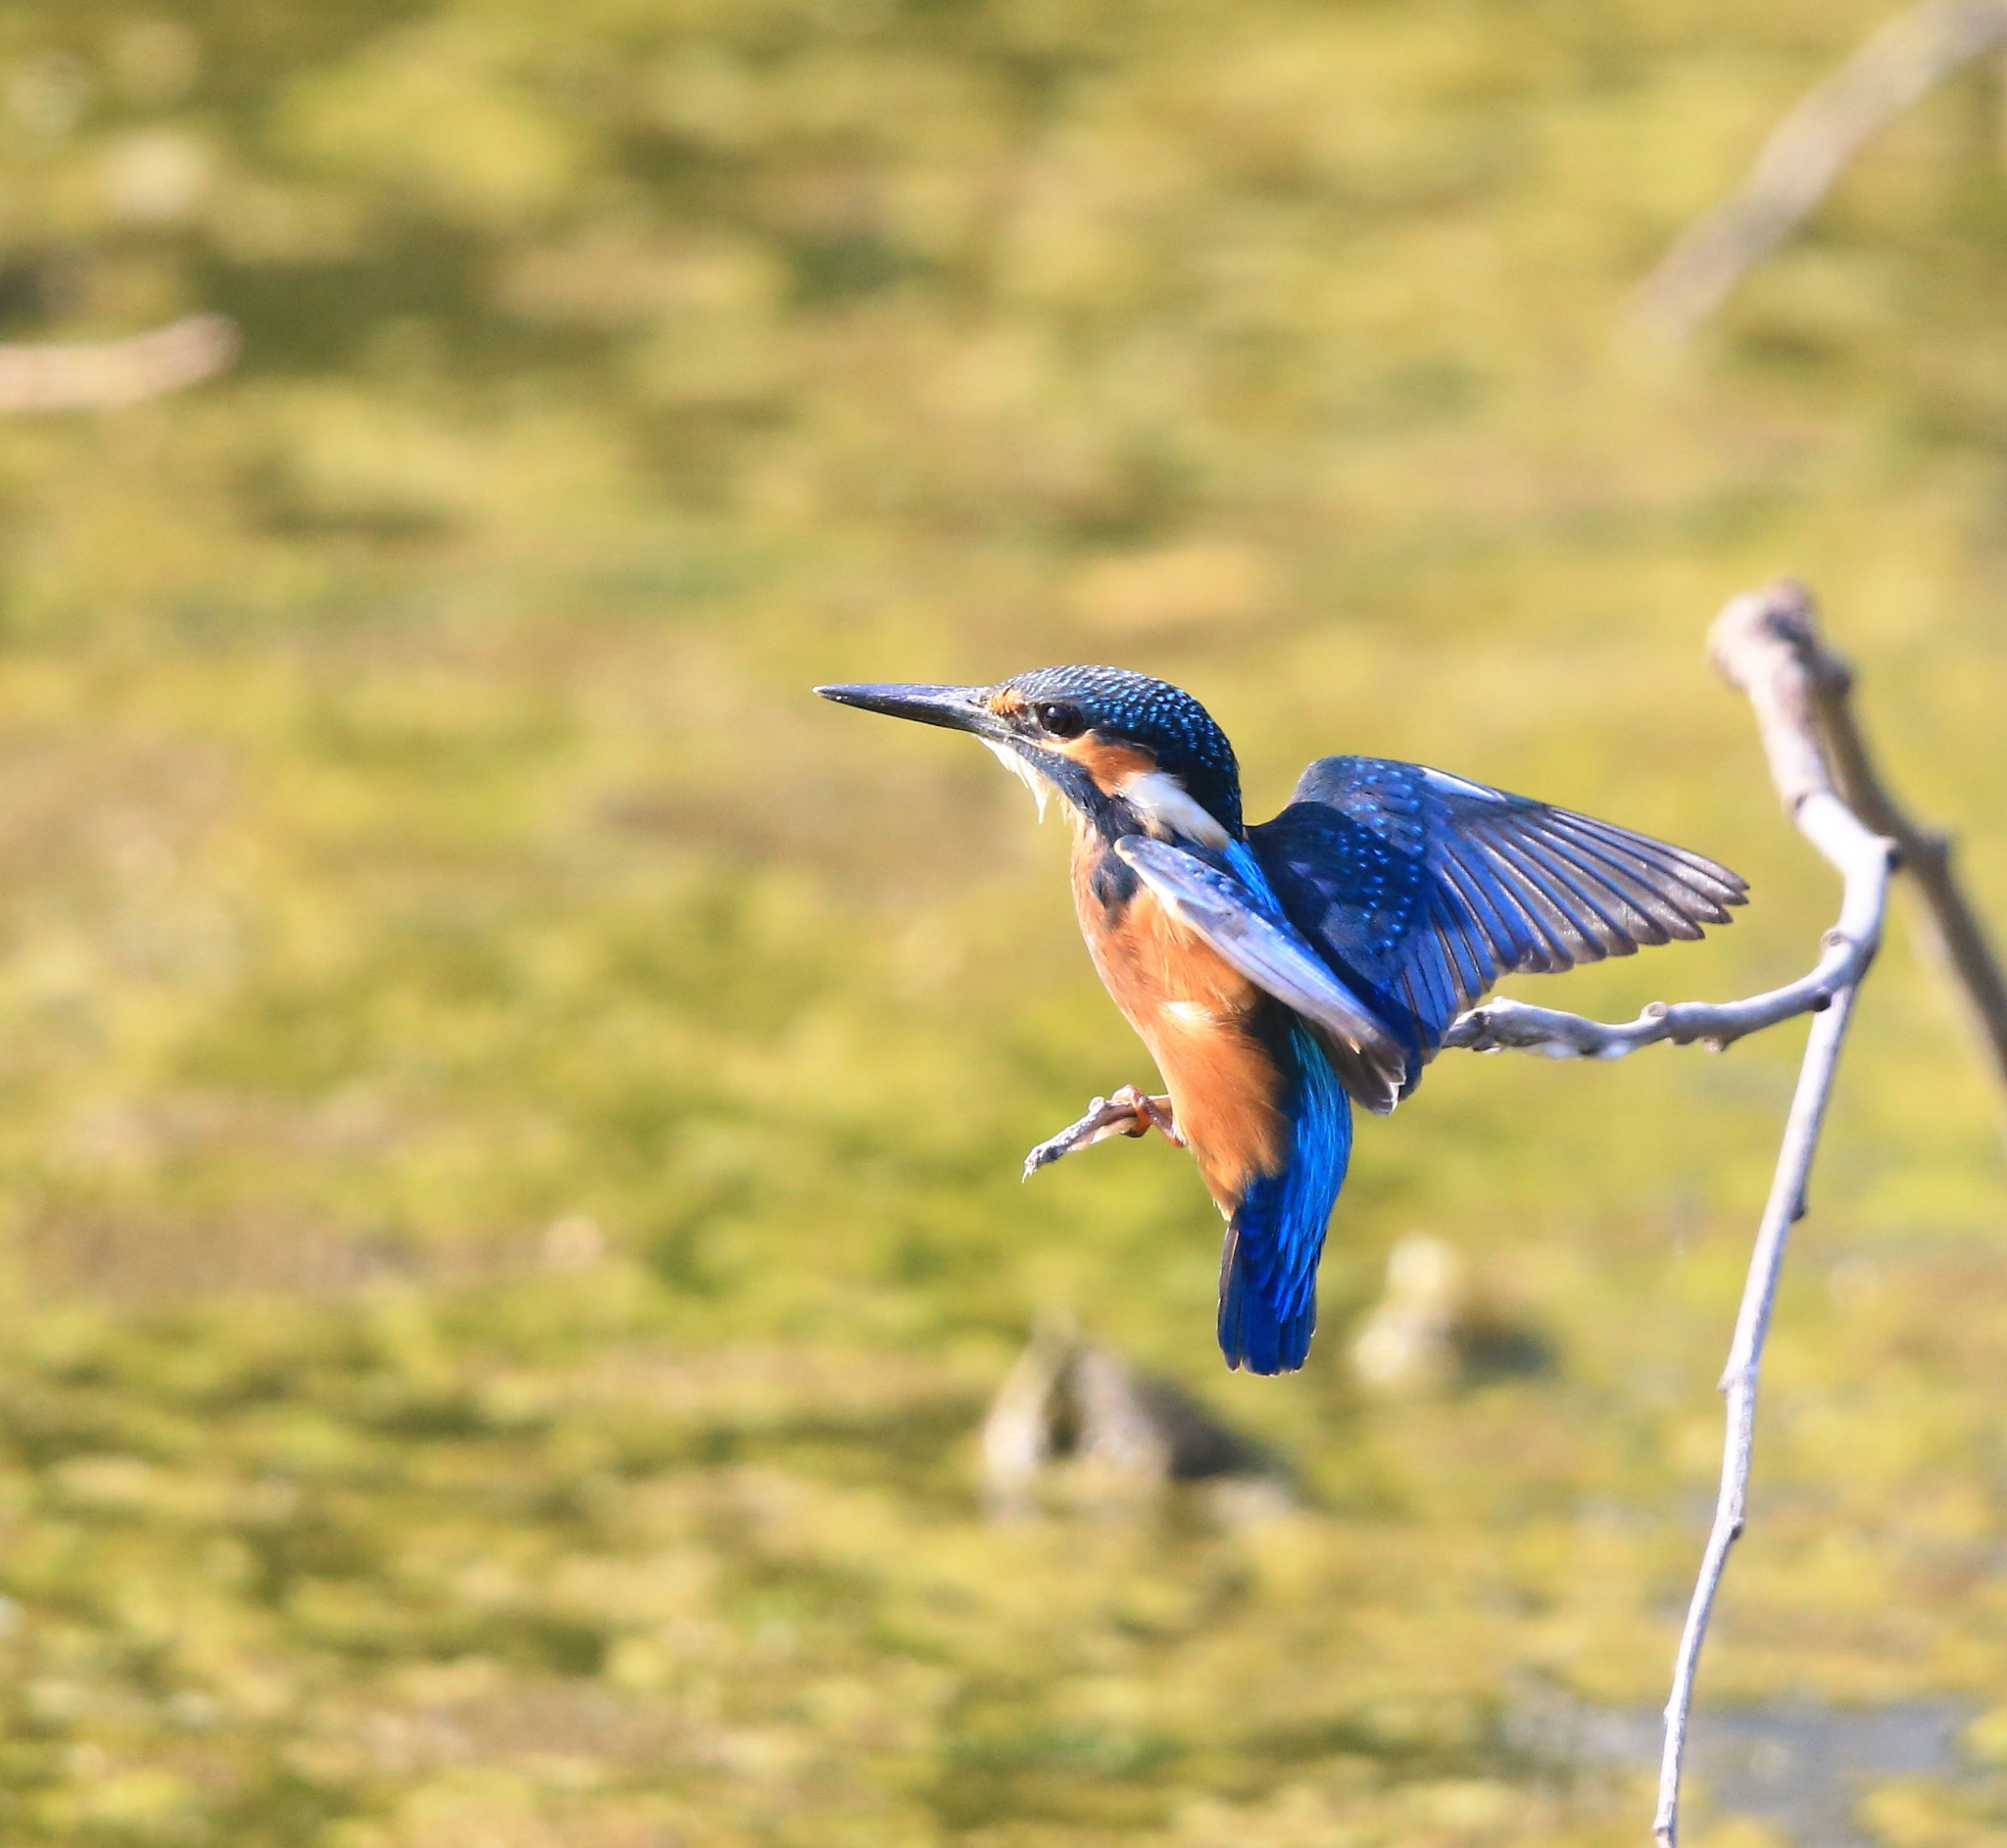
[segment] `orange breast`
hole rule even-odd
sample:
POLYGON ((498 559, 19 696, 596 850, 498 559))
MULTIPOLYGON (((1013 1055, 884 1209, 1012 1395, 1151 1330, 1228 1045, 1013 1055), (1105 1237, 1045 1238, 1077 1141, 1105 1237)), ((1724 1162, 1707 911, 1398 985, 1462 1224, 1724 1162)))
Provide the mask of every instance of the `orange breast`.
POLYGON ((1210 1192, 1223 1213, 1231 1214, 1254 1175, 1275 1172, 1288 1157, 1289 1126, 1281 1106, 1284 1078, 1260 1035, 1260 1025, 1278 1006, 1166 909, 1146 887, 1111 916, 1091 889, 1090 880, 1102 849, 1092 835, 1076 840, 1072 868, 1076 908, 1094 964, 1115 1003, 1148 1046, 1171 1096, 1179 1130, 1190 1145, 1210 1192))

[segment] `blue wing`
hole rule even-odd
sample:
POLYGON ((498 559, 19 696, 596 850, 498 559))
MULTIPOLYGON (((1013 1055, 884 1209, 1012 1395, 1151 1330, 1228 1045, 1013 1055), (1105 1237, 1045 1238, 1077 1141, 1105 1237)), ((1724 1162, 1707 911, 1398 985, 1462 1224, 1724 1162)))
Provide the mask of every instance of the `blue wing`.
POLYGON ((1319 760, 1306 769, 1287 809, 1248 837, 1285 914, 1376 1014, 1398 1030, 1410 1052, 1405 1095, 1450 1023, 1506 973, 1555 971, 1677 939, 1695 939, 1746 899, 1745 881, 1703 855, 1594 819, 1419 765, 1340 755, 1319 760))

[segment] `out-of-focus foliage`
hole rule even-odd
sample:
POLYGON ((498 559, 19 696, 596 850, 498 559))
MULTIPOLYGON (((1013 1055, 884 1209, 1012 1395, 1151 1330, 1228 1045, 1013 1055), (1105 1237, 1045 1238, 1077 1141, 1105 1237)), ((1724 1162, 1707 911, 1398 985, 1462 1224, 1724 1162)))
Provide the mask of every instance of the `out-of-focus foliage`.
MULTIPOLYGON (((1999 813, 2007 481, 2007 160, 1990 77, 1951 85, 1866 156, 1819 221, 1689 355, 1642 353, 1621 331, 1623 293, 1877 6, 1124 0, 211 0, 168 10, 57 0, 0 13, 0 335, 84 339, 213 307, 243 324, 244 361, 222 385, 118 413, 0 424, 0 1190, 16 1313, 0 1345, 7 1840, 406 1848, 971 1842, 990 1848, 1611 1841, 1637 1832, 1638 1798, 1519 1761, 1499 1717, 1531 1678, 1624 1702, 1657 1695, 1714 1458, 1712 1378, 1792 1064, 1792 1038, 1587 1069, 1448 1057, 1398 1118, 1365 1127, 1326 1275, 1326 1338, 1298 1380, 1224 1380, 1209 1344, 1215 1228, 1190 1167, 1165 1147, 1103 1147, 1020 1191, 1020 1151, 1145 1064, 1073 942, 1052 833, 980 752, 809 702, 815 679, 987 678, 1045 660, 1114 658, 1193 685, 1238 741, 1257 813, 1324 750, 1413 755, 1693 842, 1752 875, 1758 901, 1727 937, 1542 989, 1593 1009, 1767 983, 1806 959, 1831 884, 1776 818, 1746 716, 1697 658, 1702 624, 1729 590, 1796 567, 1825 589, 1904 788, 1968 825, 1979 886, 2007 916, 1999 813), (1067 1305, 1295 1456, 1316 1505, 1278 1523, 981 1528, 967 1431, 1035 1310, 1067 1305), (1419 1225, 1471 1254, 1553 1352, 1553 1372, 1429 1404, 1362 1406, 1341 1357, 1391 1240, 1419 1225)), ((1993 1119, 1950 1011, 1899 941, 1874 980, 1778 1334, 1756 1525, 1736 1564, 1706 1695, 1999 1689, 2001 1170, 1993 1119)), ((1903 1784, 1863 1813, 1890 1843, 1976 1840, 1979 1801, 1903 1784)))

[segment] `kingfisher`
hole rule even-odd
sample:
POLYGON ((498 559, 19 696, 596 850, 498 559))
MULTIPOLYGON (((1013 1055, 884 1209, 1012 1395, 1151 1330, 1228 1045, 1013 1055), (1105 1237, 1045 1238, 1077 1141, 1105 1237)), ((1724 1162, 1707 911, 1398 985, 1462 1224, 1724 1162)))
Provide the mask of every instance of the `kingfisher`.
POLYGON ((1268 1376, 1301 1367, 1315 1327, 1317 1265, 1351 1152, 1353 1103, 1385 1115, 1412 1092, 1453 1019, 1508 973, 1552 972, 1702 933, 1746 900, 1746 882, 1715 860, 1637 832, 1416 763, 1346 754, 1313 761, 1279 815, 1253 827, 1244 821, 1238 762, 1228 738, 1196 698, 1168 683, 1116 667, 1082 665, 1033 669, 988 687, 905 684, 829 685, 815 691, 838 704, 972 734, 1031 788, 1041 811, 1056 797, 1072 826, 1071 882, 1076 911, 1096 972, 1155 1061, 1165 1094, 1125 1086, 1027 1157, 1026 1175, 1087 1142, 1157 1132, 1190 1151, 1225 1222, 1217 1338, 1229 1367, 1268 1376))

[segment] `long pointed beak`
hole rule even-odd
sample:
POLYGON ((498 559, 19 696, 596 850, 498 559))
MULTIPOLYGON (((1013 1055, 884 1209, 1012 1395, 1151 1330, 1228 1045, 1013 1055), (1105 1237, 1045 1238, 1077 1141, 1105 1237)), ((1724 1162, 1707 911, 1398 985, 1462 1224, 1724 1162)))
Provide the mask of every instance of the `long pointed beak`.
POLYGON ((1004 737, 1005 728, 987 704, 988 688, 911 684, 824 685, 813 689, 820 697, 843 705, 991 738, 1004 737))

